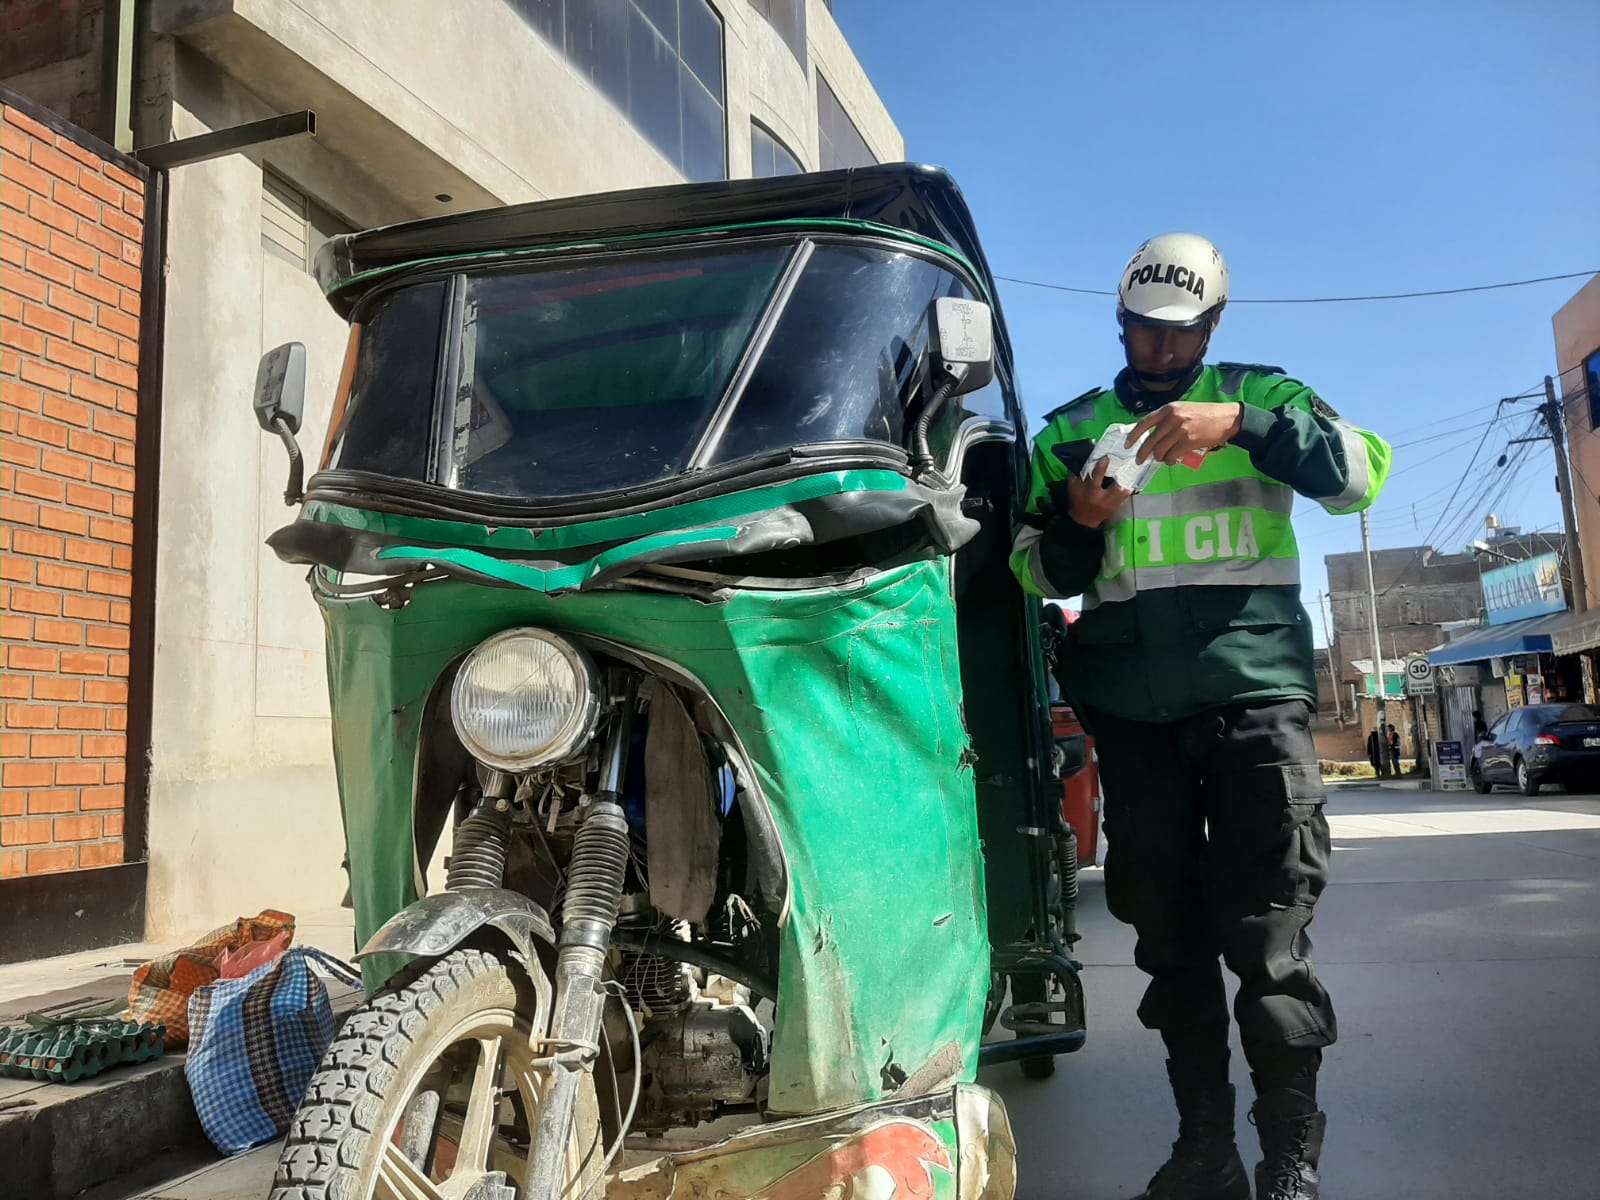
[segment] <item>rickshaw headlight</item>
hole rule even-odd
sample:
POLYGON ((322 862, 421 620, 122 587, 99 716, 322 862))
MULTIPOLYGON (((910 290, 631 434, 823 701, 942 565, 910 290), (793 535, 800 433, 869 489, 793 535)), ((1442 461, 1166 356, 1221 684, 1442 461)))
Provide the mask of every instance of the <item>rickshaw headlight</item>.
POLYGON ((451 709, 454 728, 471 755, 487 765, 508 772, 523 772, 565 760, 586 743, 597 722, 600 704, 593 662, 580 648, 553 634, 538 629, 517 629, 498 634, 479 645, 462 664, 452 690, 451 709))

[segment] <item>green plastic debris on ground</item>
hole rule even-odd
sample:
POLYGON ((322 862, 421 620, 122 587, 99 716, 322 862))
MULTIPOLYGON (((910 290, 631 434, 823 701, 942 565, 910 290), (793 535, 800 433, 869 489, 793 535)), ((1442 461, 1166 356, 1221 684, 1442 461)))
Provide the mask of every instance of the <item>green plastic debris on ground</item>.
POLYGON ((142 1063, 160 1057, 165 1051, 166 1025, 101 1016, 54 1018, 28 1013, 25 1027, 0 1026, 0 1076, 57 1083, 73 1083, 118 1065, 142 1063))

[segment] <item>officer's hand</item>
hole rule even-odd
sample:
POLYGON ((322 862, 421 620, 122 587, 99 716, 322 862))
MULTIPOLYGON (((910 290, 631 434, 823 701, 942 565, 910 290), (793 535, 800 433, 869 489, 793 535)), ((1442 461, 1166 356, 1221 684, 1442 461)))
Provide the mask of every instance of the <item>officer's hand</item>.
MULTIPOLYGON (((1117 514, 1133 493, 1129 490, 1105 479, 1110 460, 1101 459, 1087 480, 1076 473, 1065 482, 1067 513, 1075 523, 1085 528, 1098 529, 1117 514)), ((1059 496, 1062 484, 1052 485, 1052 496, 1059 496)))
POLYGON ((1242 428, 1243 403, 1220 404, 1188 402, 1176 402, 1164 406, 1139 422, 1130 433, 1125 445, 1131 446, 1149 429, 1151 434, 1139 451, 1137 459, 1142 464, 1154 458, 1166 464, 1174 464, 1191 452, 1215 449, 1229 442, 1242 428))

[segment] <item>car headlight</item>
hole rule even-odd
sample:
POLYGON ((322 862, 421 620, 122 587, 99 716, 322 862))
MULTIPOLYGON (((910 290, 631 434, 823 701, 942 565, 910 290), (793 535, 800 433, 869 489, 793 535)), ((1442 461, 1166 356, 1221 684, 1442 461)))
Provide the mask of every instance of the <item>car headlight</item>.
POLYGON ((565 760, 586 743, 597 722, 600 704, 593 661, 580 648, 551 633, 535 629, 513 629, 490 638, 473 650, 462 664, 452 690, 451 711, 454 728, 471 755, 487 765, 506 772, 523 772, 565 760))

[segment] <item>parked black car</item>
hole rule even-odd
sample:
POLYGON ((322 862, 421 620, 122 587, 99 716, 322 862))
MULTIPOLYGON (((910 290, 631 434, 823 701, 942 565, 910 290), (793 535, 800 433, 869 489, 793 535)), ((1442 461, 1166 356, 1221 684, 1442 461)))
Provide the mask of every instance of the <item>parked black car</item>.
POLYGON ((1544 782, 1592 782, 1600 778, 1600 709, 1582 704, 1544 704, 1515 709, 1501 717, 1473 748, 1469 771, 1478 794, 1487 794, 1495 783, 1513 784, 1526 796, 1536 795, 1544 782))

